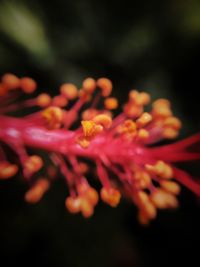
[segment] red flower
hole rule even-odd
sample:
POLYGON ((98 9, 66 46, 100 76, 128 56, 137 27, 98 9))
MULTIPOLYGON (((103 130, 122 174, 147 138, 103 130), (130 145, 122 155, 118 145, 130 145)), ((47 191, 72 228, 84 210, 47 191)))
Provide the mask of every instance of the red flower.
MULTIPOLYGON (((106 78, 101 78, 96 81, 91 78, 85 79, 79 91, 74 84, 63 84, 60 88, 60 94, 52 98, 47 94, 41 94, 37 97, 23 102, 13 103, 21 91, 28 94, 34 92, 37 86, 35 81, 29 77, 19 78, 12 74, 5 74, 0 85, 0 145, 4 143, 17 153, 23 170, 23 176, 30 185, 30 189, 25 195, 25 201, 35 203, 40 200, 51 184, 58 170, 62 173, 66 181, 70 193, 65 203, 68 210, 73 213, 81 212, 84 217, 91 217, 99 198, 97 191, 89 185, 86 174, 94 165, 96 172, 96 176, 102 185, 100 196, 103 201, 113 207, 118 205, 123 194, 136 204, 139 210, 138 219, 145 224, 156 217, 157 209, 174 208, 178 206, 177 196, 181 190, 178 182, 186 186, 196 194, 200 196, 200 185, 192 179, 190 175, 174 166, 175 162, 200 159, 200 154, 188 151, 191 145, 196 144, 200 141, 200 134, 175 143, 159 147, 152 145, 163 139, 173 139, 177 137, 181 126, 180 120, 173 115, 169 101, 165 99, 159 99, 153 102, 151 112, 145 112, 144 107, 150 103, 150 97, 147 93, 134 90, 130 91, 128 101, 123 107, 123 111, 114 119, 111 110, 116 109, 118 105, 118 100, 110 96, 112 89, 112 82, 106 78), (29 156, 26 150, 27 147, 36 148, 47 152, 53 165, 46 166, 40 156, 36 155, 29 156), (34 106, 38 107, 38 111, 22 117, 15 117, 7 114, 22 109, 27 109, 34 106), (36 177, 32 175, 38 172, 41 168, 46 168, 46 177, 36 177), (100 98, 104 98, 104 108, 99 110, 98 105, 100 98)), ((15 175, 18 170, 17 165, 7 161, 4 150, 0 146, 0 179, 7 179, 15 175)))

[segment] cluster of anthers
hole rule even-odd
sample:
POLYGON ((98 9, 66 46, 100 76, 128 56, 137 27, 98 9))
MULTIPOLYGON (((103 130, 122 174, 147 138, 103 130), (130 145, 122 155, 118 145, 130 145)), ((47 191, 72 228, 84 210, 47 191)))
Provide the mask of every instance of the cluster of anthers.
POLYGON ((150 97, 148 93, 131 90, 128 99, 119 115, 113 117, 113 111, 118 108, 118 102, 116 98, 110 96, 112 89, 112 82, 106 78, 95 79, 89 78, 84 80, 80 89, 69 83, 62 84, 59 89, 59 94, 53 97, 46 93, 42 93, 36 97, 19 101, 21 93, 30 94, 35 92, 37 85, 35 81, 29 77, 19 78, 13 74, 5 74, 2 78, 0 86, 0 179, 9 179, 18 172, 18 166, 21 164, 24 178, 29 183, 29 189, 25 194, 25 200, 30 203, 37 203, 49 188, 54 179, 58 176, 57 172, 61 172, 66 182, 69 192, 65 204, 67 209, 72 213, 82 213, 84 217, 90 217, 100 198, 111 207, 115 207, 119 204, 122 194, 134 202, 138 209, 138 218, 141 223, 146 224, 156 217, 157 209, 176 208, 178 204, 177 196, 181 190, 178 182, 186 186, 200 196, 200 186, 190 175, 176 167, 172 164, 181 161, 196 160, 200 159, 200 153, 190 151, 190 147, 200 141, 200 134, 196 135, 175 143, 161 146, 152 145, 164 139, 173 139, 177 137, 181 126, 180 120, 173 115, 169 101, 165 99, 159 99, 153 102, 151 110, 147 113, 144 109, 150 102, 150 97), (42 157, 38 155, 28 155, 27 148, 42 150, 46 151, 52 165, 44 164, 42 157), (7 145, 18 155, 12 164, 8 161, 7 145), (37 110, 26 115, 14 117, 15 112, 21 109, 33 110, 33 106, 37 110), (100 193, 88 183, 93 183, 91 176, 99 179, 101 186, 100 193), (45 175, 40 175, 42 168, 45 175))

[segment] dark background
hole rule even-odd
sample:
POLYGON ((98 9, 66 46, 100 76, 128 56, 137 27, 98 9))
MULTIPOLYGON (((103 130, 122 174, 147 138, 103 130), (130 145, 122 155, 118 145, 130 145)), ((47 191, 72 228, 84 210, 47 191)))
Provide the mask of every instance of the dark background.
MULTIPOLYGON (((151 93, 153 100, 157 97, 168 97, 171 101, 176 115, 183 120, 182 138, 199 131, 199 100, 198 96, 199 86, 200 22, 200 2, 196 0, 130 1, 94 1, 90 0, 76 1, 41 1, 33 0, 31 1, 0 1, 0 73, 12 72, 20 76, 30 76, 38 80, 39 90, 54 94, 61 82, 73 82, 80 86, 83 79, 89 76, 97 78, 104 76, 111 78, 115 88, 113 94, 119 98, 121 102, 125 101, 128 91, 132 88, 137 88, 151 93)), ((54 185, 39 204, 30 206, 24 202, 23 197, 27 187, 20 176, 12 180, 0 183, 0 266, 55 266, 60 267, 67 266, 124 267, 169 266, 198 265, 200 237, 199 229, 200 221, 200 208, 198 199, 186 189, 183 189, 180 198, 181 207, 176 211, 168 211, 160 212, 157 219, 148 227, 141 227, 136 220, 136 210, 133 205, 124 200, 117 209, 112 209, 103 204, 99 204, 93 217, 87 221, 80 216, 72 216, 65 210, 64 203, 67 192, 63 180, 59 178, 54 185)), ((181 166, 194 175, 200 174, 198 164, 185 164, 181 166)))

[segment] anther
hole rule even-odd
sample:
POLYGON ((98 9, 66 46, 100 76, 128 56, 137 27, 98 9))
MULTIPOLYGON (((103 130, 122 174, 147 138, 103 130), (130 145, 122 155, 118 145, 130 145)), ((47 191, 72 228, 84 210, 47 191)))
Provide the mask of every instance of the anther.
POLYGON ((51 98, 48 94, 44 93, 43 93, 39 95, 38 96, 37 98, 36 102, 37 100, 37 105, 43 108, 49 106, 51 103, 51 98))
POLYGON ((96 116, 93 118, 93 120, 96 124, 100 124, 101 125, 106 129, 110 128, 112 124, 112 120, 110 116, 104 114, 100 114, 96 116))
POLYGON ((62 109, 61 109, 58 107, 52 107, 52 106, 47 108, 43 111, 42 112, 42 117, 46 120, 48 128, 50 129, 54 129, 59 128, 63 120, 63 113, 62 109))
POLYGON ((81 208, 81 199, 78 197, 67 197, 65 201, 65 205, 69 212, 73 213, 77 213, 80 212, 81 208))
POLYGON ((12 177, 16 174, 18 170, 18 166, 14 164, 9 164, 11 163, 4 161, 6 162, 0 162, 0 179, 8 179, 12 177))
POLYGON ((109 96, 111 93, 112 89, 113 85, 112 87, 112 83, 109 79, 105 78, 101 78, 97 80, 97 85, 102 91, 102 95, 105 97, 109 96))
POLYGON ((67 98, 65 96, 61 95, 58 95, 54 97, 52 101, 52 105, 59 107, 63 107, 67 106, 68 102, 67 98))
POLYGON ((25 200, 29 203, 33 203, 32 204, 36 203, 41 200, 41 199, 46 191, 48 190, 50 185, 48 180, 43 178, 41 178, 26 192, 25 196, 25 200))
POLYGON ((36 82, 31 78, 28 77, 24 77, 20 79, 20 86, 24 92, 28 94, 32 93, 36 90, 37 86, 36 82))
POLYGON ((78 90, 76 86, 74 84, 68 83, 64 83, 66 84, 61 85, 60 90, 61 94, 67 98, 69 100, 75 100, 73 99, 77 98, 78 94, 78 90))
POLYGON ((96 87, 96 81, 92 78, 88 77, 90 78, 86 78, 83 82, 82 84, 84 91, 85 89, 88 93, 92 94, 94 91, 96 87))
POLYGON ((27 171, 30 171, 28 172, 32 173, 39 171, 42 167, 43 165, 43 161, 42 158, 36 155, 32 155, 34 156, 30 156, 26 161, 24 164, 25 167, 27 171))
POLYGON ((3 83, 5 87, 6 87, 10 90, 13 90, 19 88, 20 84, 20 79, 15 75, 10 73, 6 73, 8 74, 3 75, 2 80, 3 83))
POLYGON ((109 97, 111 98, 106 98, 104 101, 104 105, 106 109, 111 110, 113 110, 117 108, 118 106, 118 102, 116 98, 112 97, 113 98, 109 97))
POLYGON ((121 196, 120 192, 116 189, 112 188, 107 188, 103 187, 100 192, 101 198, 103 201, 113 207, 115 207, 119 204, 121 196))
POLYGON ((152 121, 152 115, 146 112, 145 112, 137 119, 136 123, 139 128, 146 126, 148 123, 152 121))

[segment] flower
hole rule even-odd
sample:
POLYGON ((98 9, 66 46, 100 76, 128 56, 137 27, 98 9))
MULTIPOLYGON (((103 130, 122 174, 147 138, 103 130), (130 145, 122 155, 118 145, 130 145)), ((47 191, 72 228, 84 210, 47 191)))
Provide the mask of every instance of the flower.
MULTIPOLYGON (((43 93, 36 97, 22 102, 13 102, 20 93, 31 94, 37 89, 36 81, 28 77, 20 78, 13 74, 4 74, 0 86, 0 118, 1 122, 0 131, 0 144, 5 143, 17 153, 23 172, 24 178, 31 187, 25 194, 25 200, 30 203, 35 203, 39 201, 50 187, 59 170, 65 179, 69 192, 65 202, 66 208, 72 213, 81 213, 86 218, 92 215, 100 197, 104 202, 112 207, 117 207, 123 195, 138 206, 138 218, 141 223, 146 224, 156 217, 158 209, 174 208, 178 206, 177 196, 180 192, 181 183, 200 196, 200 185, 186 172, 174 166, 176 162, 200 159, 200 153, 191 152, 189 148, 200 141, 200 133, 184 140, 161 146, 153 146, 158 142, 164 139, 172 140, 177 137, 181 128, 181 121, 173 115, 170 102, 164 98, 153 101, 151 111, 146 112, 144 108, 152 102, 148 93, 131 90, 127 101, 120 114, 114 117, 112 111, 118 107, 118 100, 110 96, 112 89, 112 82, 106 78, 94 79, 89 77, 83 81, 81 89, 72 84, 66 83, 60 86, 60 93, 52 98, 49 94, 43 93), (95 167, 96 175, 100 182, 101 186, 100 194, 88 183, 87 174, 93 167, 95 167), (26 147, 45 151, 52 163, 49 167, 44 164, 41 155, 28 155, 26 147), (37 107, 38 111, 19 117, 8 115, 20 109, 28 109, 33 106, 37 107), (37 173, 42 168, 46 169, 46 176, 35 178, 37 173), (98 108, 99 100, 104 99, 104 108, 98 108), (93 162, 92 166, 89 162, 93 162)), ((7 179, 13 177, 18 171, 17 164, 8 162, 4 149, 0 146, 0 179, 7 179)))

